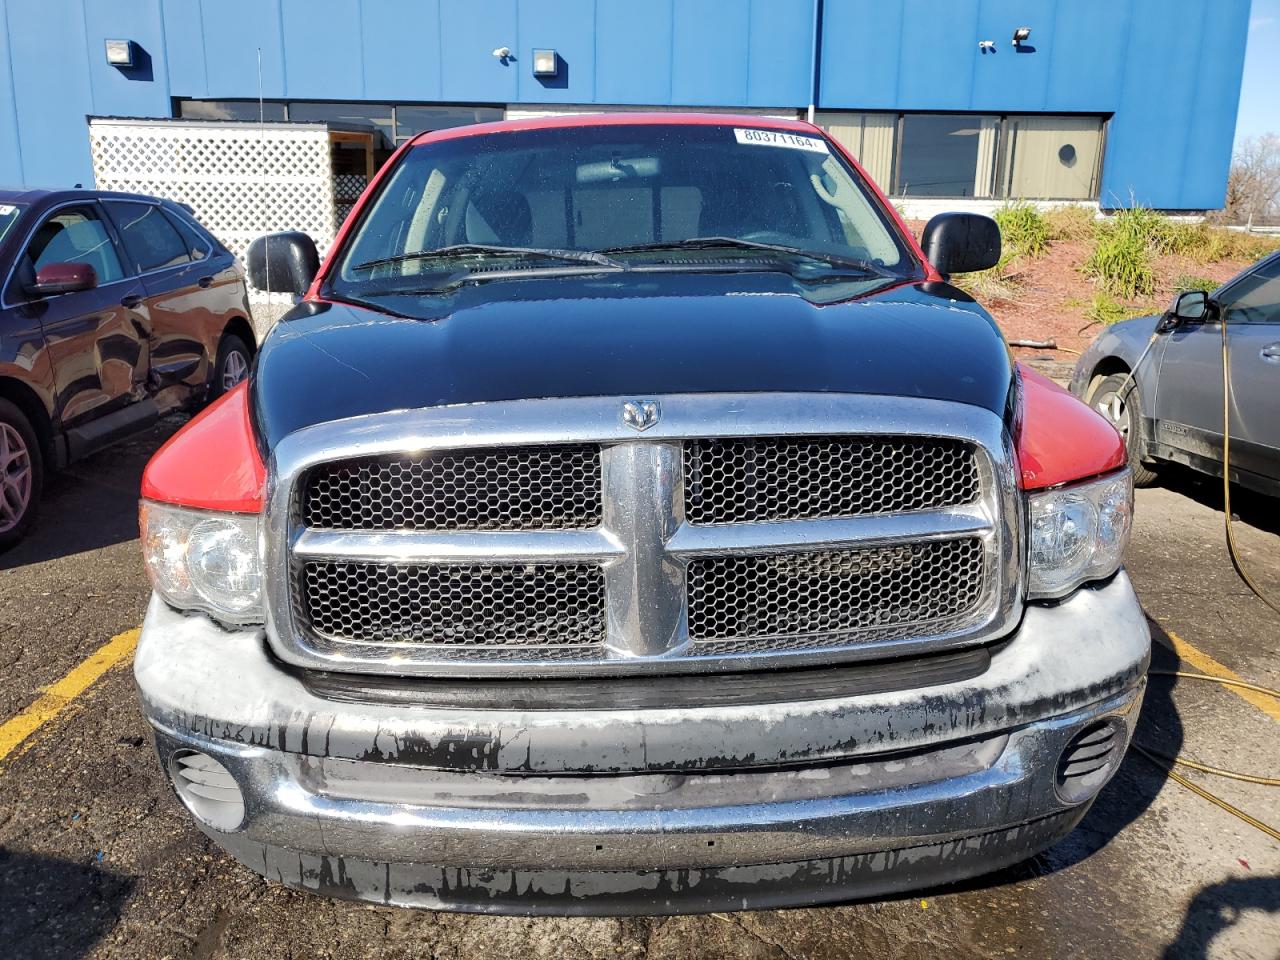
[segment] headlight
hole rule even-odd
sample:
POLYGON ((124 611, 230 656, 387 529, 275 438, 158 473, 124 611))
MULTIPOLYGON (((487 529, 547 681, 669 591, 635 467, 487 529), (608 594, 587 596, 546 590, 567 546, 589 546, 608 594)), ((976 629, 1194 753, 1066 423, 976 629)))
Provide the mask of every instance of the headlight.
POLYGON ((1118 570, 1129 537, 1133 507, 1132 476, 1126 469, 1102 479, 1029 495, 1029 546, 1030 562, 1028 594, 1031 599, 1057 598, 1064 596, 1086 581, 1104 578, 1118 570))
POLYGON ((179 609, 199 609, 231 624, 263 623, 264 617, 259 516, 253 514, 223 513, 189 509, 143 501, 140 510, 141 536, 145 563, 155 590, 171 605, 179 609))

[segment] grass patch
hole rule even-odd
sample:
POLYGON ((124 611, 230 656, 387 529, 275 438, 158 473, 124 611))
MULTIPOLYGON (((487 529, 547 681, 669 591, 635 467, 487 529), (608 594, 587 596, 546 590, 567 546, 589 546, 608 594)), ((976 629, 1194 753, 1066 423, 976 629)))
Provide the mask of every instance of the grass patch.
POLYGON ((1093 209, 1078 205, 1070 204, 1051 209, 1042 215, 1049 232, 1049 239, 1053 241, 1085 242, 1093 239, 1097 228, 1097 218, 1093 209))
POLYGON ((1173 288, 1175 293, 1198 290, 1208 292, 1215 290, 1220 284, 1209 278, 1188 274, 1177 276, 1173 281, 1173 288))
POLYGON ((1094 248, 1084 265, 1084 271, 1096 281, 1106 293, 1116 297, 1130 298, 1153 295, 1155 288, 1156 278, 1152 267, 1154 236, 1164 218, 1140 207, 1119 212, 1110 223, 1099 226, 1094 248))
POLYGON ((1135 310, 1125 306, 1104 293, 1097 293, 1083 311, 1085 318, 1090 321, 1090 325, 1095 324, 1109 325, 1138 316, 1143 316, 1151 311, 1145 310, 1135 310))
POLYGON ((995 211, 993 216, 1001 231, 1002 243, 1002 260, 1006 252, 1012 256, 1039 257, 1047 251, 1051 237, 1049 225, 1039 211, 1032 205, 1024 201, 1003 204, 995 211))
POLYGON ((1002 254, 1001 261, 995 266, 986 270, 953 277, 952 282, 978 300, 986 302, 1011 301, 1018 298, 1022 290, 1021 274, 1009 269, 1012 258, 1002 254))

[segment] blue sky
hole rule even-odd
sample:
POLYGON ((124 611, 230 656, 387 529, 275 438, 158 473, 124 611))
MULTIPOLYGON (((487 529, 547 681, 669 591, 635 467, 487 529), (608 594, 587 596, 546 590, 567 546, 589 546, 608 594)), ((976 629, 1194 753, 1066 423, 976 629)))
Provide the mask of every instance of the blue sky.
POLYGON ((1249 30, 1236 137, 1237 143, 1244 138, 1270 132, 1280 134, 1280 0, 1253 0, 1249 30))

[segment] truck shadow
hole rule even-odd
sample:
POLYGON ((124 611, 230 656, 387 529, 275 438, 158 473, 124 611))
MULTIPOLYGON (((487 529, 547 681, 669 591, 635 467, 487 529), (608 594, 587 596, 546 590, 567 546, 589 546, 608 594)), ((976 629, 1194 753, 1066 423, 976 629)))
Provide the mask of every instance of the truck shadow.
POLYGON ((0 848, 0 930, 4 931, 0 953, 12 959, 73 960, 90 954, 106 934, 117 923, 122 905, 131 894, 135 885, 134 879, 94 866, 43 855, 0 848))

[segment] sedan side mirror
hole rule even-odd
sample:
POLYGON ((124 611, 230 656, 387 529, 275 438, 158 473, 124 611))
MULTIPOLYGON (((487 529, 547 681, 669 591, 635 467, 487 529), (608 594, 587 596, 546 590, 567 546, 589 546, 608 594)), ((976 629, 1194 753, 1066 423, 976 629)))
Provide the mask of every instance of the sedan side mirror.
POLYGON ((1210 315, 1212 302, 1207 292, 1200 290, 1193 290, 1179 293, 1170 309, 1163 317, 1158 327, 1159 332, 1167 332, 1185 324, 1198 324, 1206 322, 1210 315))
POLYGON ((29 288, 29 292, 37 296, 43 297, 90 290, 97 287, 98 280, 95 268, 87 263, 67 262, 48 264, 39 268, 36 274, 35 281, 29 288))
POLYGON ((319 257, 314 241, 304 233, 291 231, 264 235, 251 243, 246 255, 249 279, 253 286, 259 290, 286 293, 301 296, 306 293, 319 269, 319 257))
POLYGON ((998 225, 990 217, 965 213, 943 213, 932 218, 925 227, 922 237, 922 247, 930 263, 943 275, 979 271, 993 267, 999 262, 1001 250, 1001 237, 998 225))

